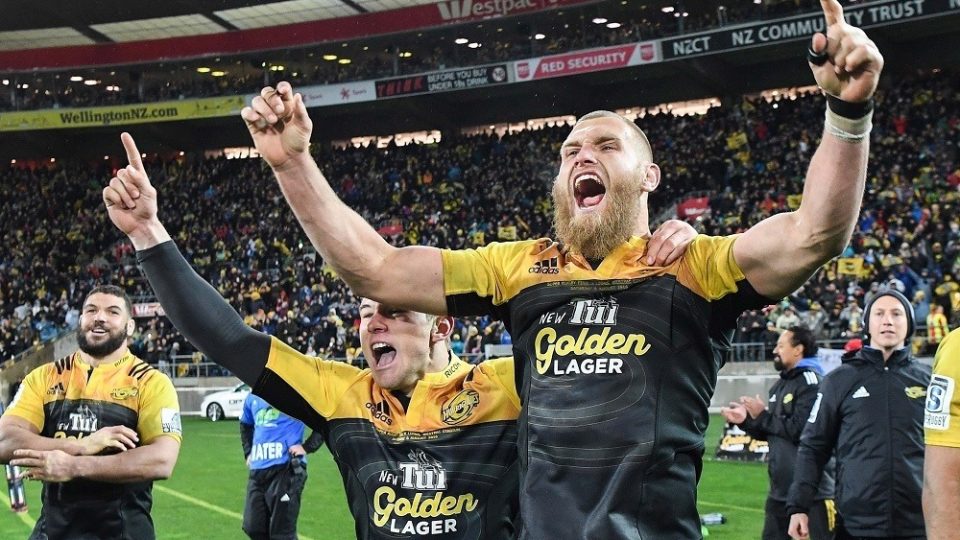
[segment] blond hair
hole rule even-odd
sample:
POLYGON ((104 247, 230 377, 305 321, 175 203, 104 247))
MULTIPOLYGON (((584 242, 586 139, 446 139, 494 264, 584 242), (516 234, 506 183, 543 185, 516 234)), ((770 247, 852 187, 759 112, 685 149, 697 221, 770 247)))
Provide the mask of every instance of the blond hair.
POLYGON ((602 118, 616 118, 622 121, 629 126, 638 137, 640 148, 641 156, 648 161, 653 161, 652 147, 647 136, 635 123, 619 114, 605 110, 596 110, 580 117, 574 125, 574 129, 581 123, 585 121, 602 118))

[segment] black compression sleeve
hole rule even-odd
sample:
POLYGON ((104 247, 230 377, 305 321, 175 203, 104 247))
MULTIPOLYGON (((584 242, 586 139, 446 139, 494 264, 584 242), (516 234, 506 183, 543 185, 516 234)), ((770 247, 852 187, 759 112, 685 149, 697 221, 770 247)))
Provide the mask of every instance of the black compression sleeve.
POLYGON ((254 434, 254 426, 240 422, 241 438, 241 442, 244 458, 246 458, 251 454, 254 434))
POLYGON ((302 445, 307 453, 313 453, 319 449, 323 444, 323 439, 321 434, 318 430, 314 430, 311 434, 302 445))
POLYGON ((219 293, 191 268, 171 240, 137 253, 137 259, 167 316, 178 330, 196 347, 214 362, 230 370, 245 383, 255 386, 266 365, 271 345, 269 336, 247 326, 233 308, 221 297, 219 293))

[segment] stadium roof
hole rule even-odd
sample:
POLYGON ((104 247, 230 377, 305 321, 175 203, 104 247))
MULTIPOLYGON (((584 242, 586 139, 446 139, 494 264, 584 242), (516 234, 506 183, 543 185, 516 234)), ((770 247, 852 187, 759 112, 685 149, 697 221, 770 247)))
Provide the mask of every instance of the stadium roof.
MULTIPOLYGON (((272 0, 162 0, 158 1, 92 0, 81 2, 58 0, 4 0, 4 17, 0 19, 0 70, 9 72, 142 63, 301 47, 319 43, 350 40, 444 26, 454 26, 496 18, 522 16, 534 17, 545 9, 563 13, 559 8, 599 4, 603 0, 272 0), (29 49, 31 54, 18 54, 29 49)), ((624 1, 610 4, 620 7, 628 5, 624 1)))
MULTIPOLYGON (((435 24, 461 23, 483 18, 516 15, 541 9, 595 3, 602 0, 529 0, 522 2, 495 0, 173 0, 147 1, 111 0, 66 1, 4 0, 4 17, 0 19, 0 51, 132 42, 214 34, 267 28, 375 14, 392 10, 404 10, 394 16, 405 19, 425 9, 440 16, 435 24)), ((367 33, 376 34, 397 29, 377 28, 379 18, 362 18, 367 33)), ((410 19, 414 28, 418 18, 424 27, 432 24, 421 16, 410 19)))
POLYGON ((82 2, 58 0, 47 2, 31 0, 5 0, 5 17, 0 18, 0 48, 8 50, 47 47, 55 45, 77 45, 166 38, 214 33, 328 19, 434 3, 436 0, 290 0, 274 1, 246 0, 165 0, 152 2, 121 0, 101 0, 82 2))

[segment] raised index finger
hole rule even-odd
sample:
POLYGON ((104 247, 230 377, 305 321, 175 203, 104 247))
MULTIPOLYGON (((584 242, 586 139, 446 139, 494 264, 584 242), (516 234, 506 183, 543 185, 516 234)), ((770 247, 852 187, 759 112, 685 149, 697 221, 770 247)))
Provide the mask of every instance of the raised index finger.
POLYGON ((128 163, 138 170, 143 171, 145 170, 141 159, 141 155, 132 136, 126 132, 121 133, 121 140, 126 151, 128 163))
POLYGON ((821 4, 825 17, 827 25, 828 26, 844 21, 843 14, 843 9, 838 0, 821 0, 821 4))

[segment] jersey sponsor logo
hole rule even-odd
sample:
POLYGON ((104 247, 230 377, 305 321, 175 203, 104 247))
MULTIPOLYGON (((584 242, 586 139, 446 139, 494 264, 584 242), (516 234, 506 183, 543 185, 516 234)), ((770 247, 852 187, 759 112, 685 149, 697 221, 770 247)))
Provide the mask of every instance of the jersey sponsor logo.
POLYGON ((637 333, 633 334, 613 333, 608 326, 598 333, 591 333, 590 329, 584 327, 577 337, 570 335, 560 335, 552 326, 540 329, 535 339, 536 370, 541 374, 565 375, 574 374, 622 374, 623 359, 614 357, 588 358, 565 358, 569 356, 625 355, 630 354, 641 356, 647 353, 651 347, 646 341, 645 335, 637 333))
POLYGON ((98 417, 88 405, 81 405, 76 411, 69 414, 68 421, 65 426, 61 428, 65 431, 70 431, 89 434, 98 430, 98 417))
POLYGON ((130 387, 126 387, 116 388, 111 391, 111 397, 116 400, 124 400, 129 398, 138 397, 138 388, 132 386, 130 387))
POLYGON ((905 393, 909 398, 913 399, 917 399, 926 396, 927 392, 926 388, 919 386, 915 386, 911 387, 905 387, 905 393))
POLYGON ((458 532, 458 515, 476 510, 479 503, 473 494, 452 495, 445 492, 448 486, 446 472, 441 462, 428 455, 421 449, 409 451, 409 462, 401 462, 399 474, 389 471, 382 471, 380 477, 382 484, 374 493, 372 520, 377 527, 388 529, 390 533, 416 537, 458 532), (416 491, 412 497, 401 496, 401 491, 416 491))
POLYGON ((402 480, 401 487, 408 489, 427 490, 446 490, 446 473, 441 462, 427 455, 423 449, 409 451, 408 456, 412 461, 399 464, 402 480))
POLYGON ((176 409, 166 408, 161 408, 160 414, 161 420, 161 428, 163 433, 171 433, 182 434, 182 428, 180 411, 176 409))
POLYGON ((809 415, 808 419, 808 423, 816 423, 822 400, 823 394, 818 391, 817 397, 809 415))
POLYGON ((612 328, 617 324, 619 305, 614 297, 598 299, 575 299, 568 302, 569 311, 548 313, 541 316, 540 322, 545 325, 566 323, 572 325, 584 326, 577 335, 563 334, 552 326, 545 326, 539 330, 535 338, 536 369, 540 375, 623 374, 623 361, 620 355, 642 356, 648 352, 651 346, 647 343, 645 335, 638 333, 628 334, 612 332, 612 328), (596 330, 592 327, 603 327, 596 330))
POLYGON ((870 397, 870 394, 864 386, 860 386, 852 395, 852 399, 858 399, 868 397, 870 397))
POLYGON ((555 256, 548 259, 540 261, 536 261, 528 270, 529 273, 540 274, 559 274, 559 258, 555 256))
POLYGON ((392 418, 390 418, 390 411, 389 406, 386 401, 380 401, 375 403, 371 402, 366 402, 365 407, 370 411, 374 418, 388 425, 392 425, 392 418))
POLYGON ((570 303, 574 306, 572 315, 569 321, 570 324, 583 325, 596 325, 611 326, 616 325, 617 317, 619 306, 617 302, 613 297, 605 300, 592 299, 588 300, 575 300, 570 303))
POLYGON ((476 390, 470 389, 466 389, 459 392, 442 405, 441 412, 441 417, 443 422, 449 425, 456 425, 461 423, 472 415, 480 400, 480 395, 476 390))
POLYGON ((49 387, 46 393, 49 395, 57 396, 58 395, 65 395, 66 393, 65 388, 62 382, 59 382, 49 387))
POLYGON ((927 390, 924 421, 924 428, 933 430, 944 431, 950 429, 950 411, 955 385, 954 379, 943 375, 934 374, 927 390))

